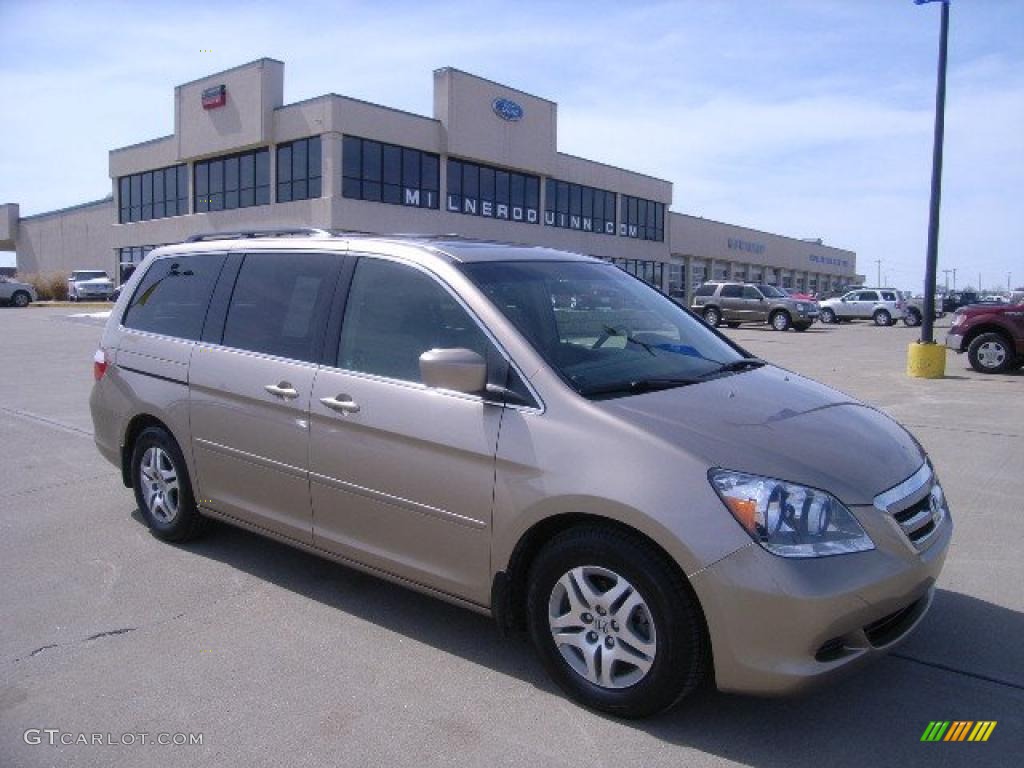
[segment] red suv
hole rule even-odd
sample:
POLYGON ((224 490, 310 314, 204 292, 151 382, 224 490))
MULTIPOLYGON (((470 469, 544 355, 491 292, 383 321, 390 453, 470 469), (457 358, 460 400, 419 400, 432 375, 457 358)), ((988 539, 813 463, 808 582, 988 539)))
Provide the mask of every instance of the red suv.
POLYGON ((946 337, 946 346, 960 353, 967 352, 970 364, 974 370, 983 373, 999 373, 1024 366, 1024 298, 1018 298, 1017 303, 1004 305, 982 304, 966 306, 956 310, 950 331, 946 337))

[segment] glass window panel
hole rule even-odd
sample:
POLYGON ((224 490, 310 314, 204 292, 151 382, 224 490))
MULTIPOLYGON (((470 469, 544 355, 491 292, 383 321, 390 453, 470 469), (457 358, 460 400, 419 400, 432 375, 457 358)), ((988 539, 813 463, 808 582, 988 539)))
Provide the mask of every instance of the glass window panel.
POLYGON ((322 176, 321 137, 317 136, 309 139, 308 154, 308 173, 310 178, 318 178, 322 176))
POLYGON ((463 193, 464 197, 473 199, 479 197, 479 167, 473 164, 465 163, 463 166, 463 193))
POLYGON ((509 203, 509 186, 510 184, 509 173, 504 171, 497 171, 495 174, 495 185, 494 198, 496 203, 505 204, 509 203))
POLYGON ((363 140, 363 179, 370 181, 381 181, 381 146, 378 142, 363 140))
POLYGON ((322 196, 322 178, 318 176, 309 180, 309 187, 308 194, 310 198, 318 198, 322 196))
POLYGON ((454 195, 462 195, 462 163, 455 160, 449 160, 447 166, 447 185, 448 193, 454 195))
POLYGON ((582 191, 579 185, 572 184, 574 185, 570 185, 569 206, 569 211, 572 216, 580 216, 582 208, 581 199, 581 195, 582 191))
POLYGON ((257 187, 255 191, 255 205, 264 205, 270 203, 270 194, 269 185, 257 187))
POLYGON ((408 188, 419 189, 421 185, 420 151, 407 149, 402 149, 402 186, 408 188))
POLYGON ((345 136, 343 139, 342 154, 343 168, 343 176, 351 178, 358 178, 361 176, 362 162, 362 140, 355 137, 345 136))
POLYGON ((480 183, 479 196, 481 200, 494 201, 494 196, 495 172, 492 168, 480 167, 480 183))
POLYGON ((342 191, 343 197, 354 199, 359 199, 362 197, 361 190, 361 184, 358 179, 345 176, 342 181, 342 191))
POLYGON ((401 148, 391 145, 384 145, 382 152, 382 180, 384 184, 401 185, 401 148))
POLYGON ((209 178, 210 194, 216 194, 224 192, 224 166, 223 161, 217 160, 211 162, 209 168, 209 178))
POLYGON ((382 189, 381 202, 392 204, 400 204, 402 201, 402 193, 400 185, 388 184, 383 184, 382 189))
POLYGON ((267 187, 269 193, 270 174, 269 161, 269 151, 265 149, 257 151, 255 158, 255 173, 257 186, 267 187))
POLYGON ((249 189, 255 185, 255 156, 252 154, 246 154, 240 158, 239 165, 239 171, 240 175, 239 184, 240 189, 249 189))
POLYGON ((309 199, 308 184, 307 180, 303 179, 304 180, 298 180, 293 182, 293 188, 292 193, 295 200, 309 199))
POLYGON ((535 177, 526 177, 525 190, 525 208, 536 210, 539 209, 540 200, 539 193, 539 178, 535 177))
POLYGON ((284 182, 290 182, 292 178, 292 145, 284 145, 277 148, 277 180, 279 183, 284 182))
POLYGON ((244 188, 239 193, 239 207, 252 207, 255 203, 255 192, 253 188, 244 188))
POLYGON ((225 191, 237 190, 239 187, 239 161, 238 157, 225 158, 224 165, 224 187, 225 191))
POLYGON ((239 194, 238 190, 230 190, 225 193, 225 209, 235 209, 239 207, 239 194))
POLYGON ((142 279, 125 312, 123 322, 126 327, 185 339, 198 340, 212 291, 225 257, 216 255, 205 255, 161 259, 153 262, 142 279))
POLYGON ((277 200, 279 203, 290 202, 292 199, 292 186, 291 182, 278 182, 277 189, 277 200))
POLYGON ((198 163, 195 167, 195 190, 197 196, 207 196, 209 192, 209 169, 207 163, 198 163))
POLYGON ((292 180, 304 179, 308 179, 309 172, 308 165, 308 142, 305 140, 295 142, 292 146, 292 180))
POLYGON ((421 158, 422 166, 421 178, 423 189, 437 192, 439 189, 439 156, 430 154, 423 153, 421 158))

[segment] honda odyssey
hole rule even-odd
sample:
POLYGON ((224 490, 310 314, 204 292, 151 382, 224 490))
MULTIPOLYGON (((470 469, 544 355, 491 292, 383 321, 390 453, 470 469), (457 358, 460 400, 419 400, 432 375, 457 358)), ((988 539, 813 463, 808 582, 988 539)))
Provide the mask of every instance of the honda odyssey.
POLYGON ((723 690, 767 694, 797 691, 871 658, 902 641, 927 612, 952 533, 952 522, 938 478, 919 443, 893 419, 860 401, 754 357, 647 284, 596 258, 547 249, 446 238, 376 237, 301 230, 204 237, 154 250, 132 276, 112 311, 95 358, 91 406, 97 447, 118 468, 154 536, 180 542, 199 534, 209 519, 225 521, 494 617, 502 629, 526 629, 547 672, 567 694, 589 707, 632 718, 668 709, 707 679, 723 690))

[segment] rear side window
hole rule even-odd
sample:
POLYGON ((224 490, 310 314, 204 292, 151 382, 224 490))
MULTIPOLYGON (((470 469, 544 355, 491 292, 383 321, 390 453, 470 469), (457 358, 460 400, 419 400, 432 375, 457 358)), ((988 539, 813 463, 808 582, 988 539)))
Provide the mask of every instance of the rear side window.
POLYGON ((712 284, 704 284, 699 287, 695 293, 695 297, 706 297, 714 295, 717 286, 712 284))
POLYGON ((720 295, 723 298, 741 298, 743 291, 743 286, 737 285, 727 285, 722 288, 720 295))
POLYGON ((892 292, 882 292, 883 300, 888 301, 894 301, 897 299, 896 295, 892 292))
POLYGON ((748 286, 743 287, 743 299, 751 299, 758 300, 762 298, 762 296, 755 287, 748 286))
POLYGON ((154 262, 139 284, 122 320, 122 324, 128 328, 192 340, 199 340, 212 293, 225 259, 224 254, 212 255, 194 255, 160 259, 154 262))
POLYGON ((328 308, 332 298, 340 263, 338 255, 325 253, 267 253, 247 254, 239 272, 227 313, 222 344, 226 346, 302 361, 315 362, 328 308))

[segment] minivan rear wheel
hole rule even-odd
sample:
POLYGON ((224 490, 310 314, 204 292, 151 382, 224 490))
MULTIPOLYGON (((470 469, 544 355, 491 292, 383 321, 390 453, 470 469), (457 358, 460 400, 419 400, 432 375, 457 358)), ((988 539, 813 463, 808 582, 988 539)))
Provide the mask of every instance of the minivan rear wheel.
POLYGON ((150 427, 141 432, 133 446, 131 467, 133 487, 140 512, 155 536, 166 541, 184 541, 199 535, 205 526, 205 519, 200 515, 196 506, 184 457, 174 438, 162 427, 150 427))
POLYGON ((707 671, 708 643, 702 614, 696 599, 681 573, 656 549, 635 536, 614 529, 582 527, 563 532, 550 541, 537 556, 530 570, 527 591, 528 626, 533 643, 549 675, 569 696, 589 707, 623 717, 643 717, 668 709, 701 684, 707 671))

